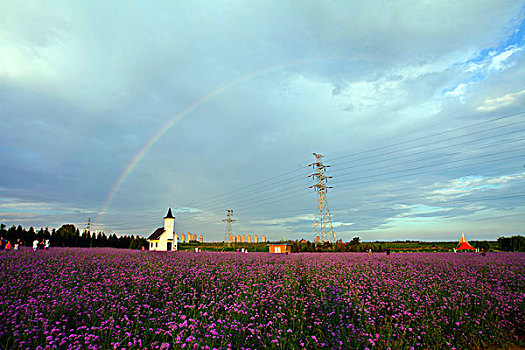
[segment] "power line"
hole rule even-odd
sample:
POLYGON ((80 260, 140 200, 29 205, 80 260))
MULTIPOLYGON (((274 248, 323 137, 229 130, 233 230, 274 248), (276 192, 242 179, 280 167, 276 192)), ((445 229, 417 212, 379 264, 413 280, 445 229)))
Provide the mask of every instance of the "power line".
MULTIPOLYGON (((235 203, 239 206, 243 208, 240 212, 243 212, 247 209, 259 206, 262 204, 271 204, 283 201, 288 199, 297 197, 302 195, 307 188, 299 188, 287 192, 286 194, 294 194, 291 196, 284 196, 284 193, 279 193, 272 196, 267 196, 261 200, 255 200, 248 202, 235 203), (272 199, 274 198, 279 198, 279 200, 268 202, 268 199, 272 199), (247 207, 246 204, 253 204, 247 207)), ((522 156, 517 156, 513 157, 505 157, 487 161, 451 167, 440 170, 449 170, 469 166, 474 166, 504 160, 521 157, 522 156)), ((390 177, 382 179, 353 183, 352 185, 371 183, 387 180, 403 178, 427 173, 429 172, 418 172, 410 174, 406 174, 399 176, 390 177)), ((360 179, 374 177, 387 175, 390 173, 383 173, 373 176, 369 176, 361 178, 357 178, 358 181, 360 179)), ((341 181, 334 185, 350 182, 357 179, 353 179, 341 181)), ((339 190, 335 193, 336 199, 338 194, 348 192, 339 190)), ((396 172, 402 172, 415 169, 405 169, 396 172)), ((342 186, 338 186, 338 188, 343 188, 348 186, 344 185, 342 186)), ((441 164, 435 164, 431 166, 443 165, 441 164)), ((501 154, 505 152, 497 152, 501 154)), ((426 167, 418 167, 422 169, 426 167)), ((442 164, 448 164, 447 162, 442 164)), ((460 161, 465 161, 464 159, 460 161)))
POLYGON ((462 127, 455 128, 425 136, 420 137, 405 141, 403 141, 388 145, 379 147, 369 150, 358 152, 352 154, 336 157, 331 159, 331 161, 351 157, 362 154, 369 153, 375 151, 384 149, 400 145, 405 144, 424 139, 441 135, 456 131, 465 129, 492 122, 520 115, 525 113, 525 110, 520 112, 514 113, 495 118, 488 120, 472 124, 467 125, 462 127))
MULTIPOLYGON (((525 197, 525 192, 513 194, 492 196, 486 197, 466 199, 451 199, 439 201, 430 201, 429 205, 449 204, 464 203, 468 203, 488 201, 501 199, 518 198, 525 197)), ((404 208, 375 208, 373 209, 362 209, 364 210, 357 209, 352 212, 354 213, 361 213, 382 211, 389 210, 400 210, 404 208)), ((336 212, 341 211, 347 210, 349 209, 335 209, 336 212)), ((424 197, 422 196, 414 196, 413 198, 424 197)))
MULTIPOLYGON (((250 194, 260 193, 279 186, 292 183, 300 179, 301 178, 292 179, 283 183, 275 184, 261 188, 260 187, 264 184, 279 178, 304 169, 304 167, 285 172, 280 174, 239 188, 233 192, 229 192, 227 197, 220 197, 223 195, 217 195, 211 198, 207 202, 197 205, 200 208, 204 208, 221 204, 225 204, 232 199, 240 196, 245 197, 250 194), (250 191, 243 193, 243 189, 250 188, 250 191)), ((333 160, 349 157, 374 151, 388 148, 436 136, 469 128, 488 123, 504 119, 525 113, 525 112, 520 112, 511 114, 476 123, 453 129, 448 130, 430 135, 425 136, 406 141, 400 142, 385 146, 344 156, 333 158, 333 160)), ((501 126, 494 127, 490 129, 479 131, 462 136, 466 136, 501 128, 519 123, 518 121, 501 126)), ((443 142, 458 137, 454 137, 449 139, 443 140, 437 142, 443 142)), ((387 153, 388 154, 400 151, 398 151, 387 153)), ((423 145, 417 146, 422 147, 423 145)), ((339 164, 344 164, 344 162, 339 164)), ((431 143, 435 144, 436 142, 431 143)))
MULTIPOLYGON (((457 146, 460 146, 468 142, 471 145, 480 141, 487 140, 487 139, 494 140, 494 137, 505 136, 507 135, 525 131, 525 129, 519 129, 521 130, 516 130, 497 135, 491 135, 487 137, 482 138, 473 140, 464 141, 450 145, 434 148, 426 149, 419 151, 411 153, 401 155, 377 161, 374 161, 362 164, 357 164, 360 166, 385 162, 393 159, 400 158, 404 158, 419 154, 433 152, 438 151, 457 146)), ((491 144, 483 146, 479 146, 470 148, 467 150, 473 149, 477 150, 487 148, 496 145, 501 145, 502 142, 507 142, 511 143, 515 142, 524 141, 525 139, 520 137, 521 138, 513 139, 509 139, 495 142, 491 144)), ((336 165, 335 169, 336 171, 351 169, 355 167, 353 166, 339 168, 336 165)), ((397 153, 398 151, 391 152, 382 154, 374 157, 380 157, 389 154, 397 153)), ((370 159, 368 158, 357 159, 357 161, 365 159, 370 159)), ((402 151, 408 149, 403 149, 402 151)))
MULTIPOLYGON (((305 189, 301 188, 289 193, 294 193, 298 191, 302 191, 299 194, 287 197, 286 196, 278 197, 281 199, 267 203, 266 198, 262 200, 256 201, 251 202, 252 206, 248 207, 243 206, 242 212, 250 208, 257 207, 263 204, 272 204, 284 201, 291 198, 300 196, 305 189)), ((378 179, 369 181, 364 181, 351 184, 354 185, 370 183, 374 183, 380 181, 404 178, 411 177, 415 175, 419 175, 424 174, 430 172, 428 171, 424 172, 419 172, 397 176, 390 177, 382 179, 378 179)), ((521 157, 522 156, 516 156, 514 157, 505 157, 487 161, 469 164, 451 167, 446 168, 440 170, 449 170, 463 167, 467 166, 470 167, 489 163, 498 161, 521 157)), ((337 190, 334 194, 336 201, 339 194, 349 192, 349 190, 337 190)), ((505 170, 510 170, 515 169, 515 167, 510 167, 505 170)), ((339 189, 342 187, 349 187, 346 185, 338 186, 339 189)), ((350 181, 349 179, 344 182, 350 181)), ((435 170, 431 170, 432 173, 435 170)), ((386 175, 384 174, 378 174, 381 175, 386 175)), ((271 197, 275 198, 276 196, 271 197)))
MULTIPOLYGON (((431 142, 423 144, 405 148, 392 151, 373 156, 378 157, 382 156, 401 152, 407 150, 424 147, 424 146, 433 145, 457 139, 460 137, 456 136, 449 138, 445 139, 431 142)), ((485 132, 492 131, 505 127, 511 126, 522 123, 522 121, 512 123, 479 131, 464 135, 461 135, 461 138, 478 134, 485 132)), ((490 136, 472 140, 466 140, 463 142, 476 142, 480 140, 484 140, 493 137, 502 136, 518 132, 524 131, 524 129, 520 129, 522 130, 508 132, 506 133, 494 136, 495 135, 490 135, 490 136)), ((361 160, 370 158, 360 158, 352 161, 348 161, 338 164, 344 164, 361 160)), ((448 148, 452 146, 445 146, 441 147, 438 147, 438 149, 444 148, 448 148)))
MULTIPOLYGON (((501 199, 518 198, 525 197, 525 192, 522 193, 510 194, 468 199, 451 199, 440 201, 435 201, 430 203, 431 205, 442 204, 468 203, 473 202, 480 202, 501 199)), ((396 208, 384 208, 364 209, 357 209, 351 210, 351 213, 357 214, 362 213, 375 212, 379 212, 389 210, 396 210, 396 208)), ((348 213, 349 208, 339 208, 336 206, 332 211, 337 213, 342 212, 348 213)), ((298 210, 293 210, 294 213, 306 213, 312 208, 305 208, 298 210)), ((407 197, 404 199, 412 199, 423 198, 428 197, 428 193, 427 195, 423 195, 407 197)), ((370 201, 363 204, 372 204, 381 202, 383 201, 370 201)), ((256 220, 262 219, 259 216, 256 220)))
MULTIPOLYGON (((228 196, 225 198, 221 198, 222 194, 214 196, 210 198, 206 201, 200 205, 200 207, 205 206, 213 205, 218 202, 212 199, 220 199, 217 201, 221 203, 231 198, 236 197, 238 192, 243 192, 241 191, 248 188, 253 189, 263 184, 285 176, 296 172, 301 171, 307 167, 302 166, 300 168, 285 172, 275 176, 253 183, 240 187, 235 190, 228 192, 228 196)), ((298 177, 298 179, 300 178, 302 177, 298 177)))
POLYGON ((267 202, 267 200, 275 198, 286 199, 292 198, 308 194, 308 188, 296 188, 284 193, 278 193, 271 196, 265 196, 262 200, 260 199, 252 200, 254 201, 236 203, 236 205, 240 207, 239 212, 242 212, 248 208, 255 207, 260 203, 264 203, 266 204, 279 202, 279 200, 272 202, 267 202), (291 196, 285 196, 285 194, 295 194, 291 196))
MULTIPOLYGON (((437 166, 465 161, 465 159, 460 159, 447 162, 428 165, 405 169, 388 172, 374 175, 370 175, 358 178, 355 178, 341 181, 336 183, 336 185, 343 183, 345 183, 356 180, 365 179, 369 179, 373 177, 377 177, 387 175, 403 172, 414 170, 418 170, 437 166)), ((518 156, 513 156, 495 159, 496 160, 491 160, 484 162, 477 163, 471 164, 476 165, 485 164, 497 161, 504 160, 513 159, 521 157, 525 157, 525 155, 516 155, 518 156)), ((484 155, 473 157, 468 158, 473 159, 506 153, 509 151, 502 151, 500 152, 496 152, 488 155, 484 155)), ((513 151, 518 151, 525 150, 525 147, 519 148, 513 151)), ((453 169, 459 167, 451 167, 441 170, 448 170, 453 169)), ((468 165, 464 165, 458 166, 460 167, 467 166, 471 166, 470 164, 468 165)), ((416 176, 419 173, 415 173, 416 176)), ((357 184, 364 183, 362 182, 357 184)))
MULTIPOLYGON (((268 195, 264 197, 264 201, 278 197, 296 193, 296 192, 304 190, 306 188, 289 188, 283 191, 279 191, 272 195, 268 195)), ((374 177, 387 175, 391 173, 402 172, 411 170, 448 164, 460 161, 465 161, 460 159, 438 164, 434 164, 421 167, 401 170, 395 172, 375 174, 376 175, 368 175, 364 178, 374 177)), ((295 182, 295 180, 276 185, 264 189, 256 190, 245 193, 241 196, 237 197, 232 197, 232 199, 245 198, 249 196, 268 191, 272 189, 288 183, 295 182)), ((253 199, 255 200, 242 201, 240 202, 236 201, 236 204, 244 207, 253 203, 259 203, 259 199, 253 199)), ((362 170, 358 167, 356 171, 343 173, 339 178, 344 178, 353 173, 358 172, 362 172, 362 170)), ((498 143, 477 147, 476 150, 487 148, 496 145, 501 145, 503 141, 499 141, 498 143)), ((486 155, 468 158, 472 159, 499 154, 505 152, 499 152, 486 155)), ((339 184, 361 179, 362 178, 355 178, 348 180, 340 181, 335 184, 339 184)), ((446 156, 456 155, 460 153, 453 154, 447 154, 435 156, 432 158, 435 159, 446 156)), ((426 161, 428 159, 421 159, 410 162, 412 165, 422 161, 426 161)), ((378 164, 398 157, 395 157, 375 162, 378 164)), ((522 139, 516 140, 506 140, 509 144, 517 141, 521 141, 522 139)), ((390 165, 390 167, 396 165, 401 165, 404 163, 398 163, 390 165)), ((226 201, 214 203, 215 206, 226 201)), ((368 164, 374 164, 373 162, 368 164)), ((376 169, 382 169, 381 167, 376 169)), ((447 146, 442 148, 447 148, 447 146)))
POLYGON ((206 204, 199 206, 201 208, 205 208, 213 206, 216 206, 220 204, 223 204, 233 199, 243 198, 247 196, 263 192, 265 192, 272 189, 295 182, 302 179, 302 177, 298 178, 295 178, 288 181, 282 182, 269 186, 266 187, 262 189, 254 189, 239 195, 232 195, 218 201, 212 203, 206 204))
MULTIPOLYGON (((215 202, 211 202, 205 205, 199 206, 201 209, 214 206, 225 203, 233 199, 245 198, 249 196, 269 191, 276 188, 298 181, 301 178, 297 178, 282 182, 261 188, 256 188, 238 195, 232 195, 215 202)), ((525 131, 525 129, 513 131, 472 140, 463 141, 455 144, 422 151, 415 152, 392 158, 385 159, 375 162, 369 162, 364 164, 360 164, 360 166, 371 164, 385 162, 392 159, 408 157, 409 156, 426 152, 440 150, 460 145, 468 141, 470 144, 491 138, 503 136, 518 132, 525 131)), ((356 171, 342 174, 342 178, 346 177, 349 174, 359 171, 359 167, 356 171)), ((487 146, 477 147, 478 150, 492 146, 493 145, 485 145, 487 146)), ((337 169, 337 163, 335 168, 338 170, 345 170, 353 167, 348 167, 341 169, 337 169)), ((433 158, 443 157, 451 154, 444 154, 433 158)), ((523 139, 510 140, 511 142, 521 141, 523 139)), ((500 143, 509 141, 509 140, 498 141, 500 143)), ((396 152, 389 152, 382 155, 390 154, 396 152)), ((510 124, 504 125, 509 126, 510 124)))

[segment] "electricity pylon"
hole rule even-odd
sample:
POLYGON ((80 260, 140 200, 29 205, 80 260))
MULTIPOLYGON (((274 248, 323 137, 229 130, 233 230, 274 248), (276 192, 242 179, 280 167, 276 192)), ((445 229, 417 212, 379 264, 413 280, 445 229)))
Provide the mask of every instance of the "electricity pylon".
POLYGON ((233 214, 233 210, 229 209, 228 211, 227 209, 227 218, 222 221, 227 223, 226 224, 225 238, 224 240, 227 245, 230 246, 231 242, 231 236, 232 232, 231 228, 231 224, 237 220, 232 219, 231 217, 233 214))
POLYGON ((88 220, 85 227, 83 234, 83 235, 87 235, 90 236, 91 224, 91 218, 88 218, 88 220))
POLYGON ((320 239, 320 243, 329 242, 335 242, 335 234, 333 230, 332 222, 327 202, 326 193, 328 189, 333 187, 327 185, 327 181, 333 176, 326 176, 324 173, 326 168, 330 167, 330 165, 324 165, 322 162, 323 155, 312 153, 316 158, 315 162, 308 165, 312 167, 316 172, 307 176, 316 180, 316 183, 308 188, 314 188, 317 194, 314 224, 314 229, 313 236, 315 243, 318 235, 320 239))

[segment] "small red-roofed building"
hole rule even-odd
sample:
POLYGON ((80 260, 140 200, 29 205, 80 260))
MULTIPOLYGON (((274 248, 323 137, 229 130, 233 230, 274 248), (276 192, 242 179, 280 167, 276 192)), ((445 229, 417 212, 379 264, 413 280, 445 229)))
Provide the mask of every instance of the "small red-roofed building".
POLYGON ((291 246, 290 244, 282 243, 277 243, 275 244, 269 244, 269 252, 273 254, 286 254, 291 253, 291 246))

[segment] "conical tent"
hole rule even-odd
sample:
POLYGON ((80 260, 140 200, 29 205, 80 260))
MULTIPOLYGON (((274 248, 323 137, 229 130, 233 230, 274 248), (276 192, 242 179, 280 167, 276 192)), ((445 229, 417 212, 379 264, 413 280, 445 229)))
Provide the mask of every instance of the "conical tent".
POLYGON ((470 245, 465 238, 463 232, 457 248, 455 249, 458 250, 467 250, 465 249, 475 250, 475 248, 470 245))

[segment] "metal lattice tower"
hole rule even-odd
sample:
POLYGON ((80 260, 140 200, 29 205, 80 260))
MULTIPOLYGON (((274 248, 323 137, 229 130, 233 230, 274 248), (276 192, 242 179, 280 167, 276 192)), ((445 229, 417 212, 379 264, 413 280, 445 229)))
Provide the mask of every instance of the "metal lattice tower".
POLYGON ((335 242, 335 234, 333 230, 332 222, 327 202, 326 193, 328 189, 333 187, 327 185, 327 181, 333 176, 326 176, 324 173, 326 168, 330 167, 330 165, 324 165, 322 162, 323 155, 312 153, 316 158, 315 162, 308 165, 312 167, 316 172, 307 176, 316 180, 316 183, 308 188, 314 188, 317 194, 316 199, 316 204, 314 224, 314 231, 313 233, 314 243, 318 235, 320 239, 320 243, 329 242, 335 242))
POLYGON ((84 229, 83 234, 83 235, 87 235, 90 236, 91 226, 91 218, 88 218, 88 220, 84 229))
POLYGON ((231 229, 231 224, 237 220, 232 219, 231 217, 233 214, 233 210, 229 209, 228 211, 227 209, 227 218, 222 221, 225 222, 226 222, 226 226, 225 237, 224 242, 229 246, 231 243, 232 230, 231 229))

